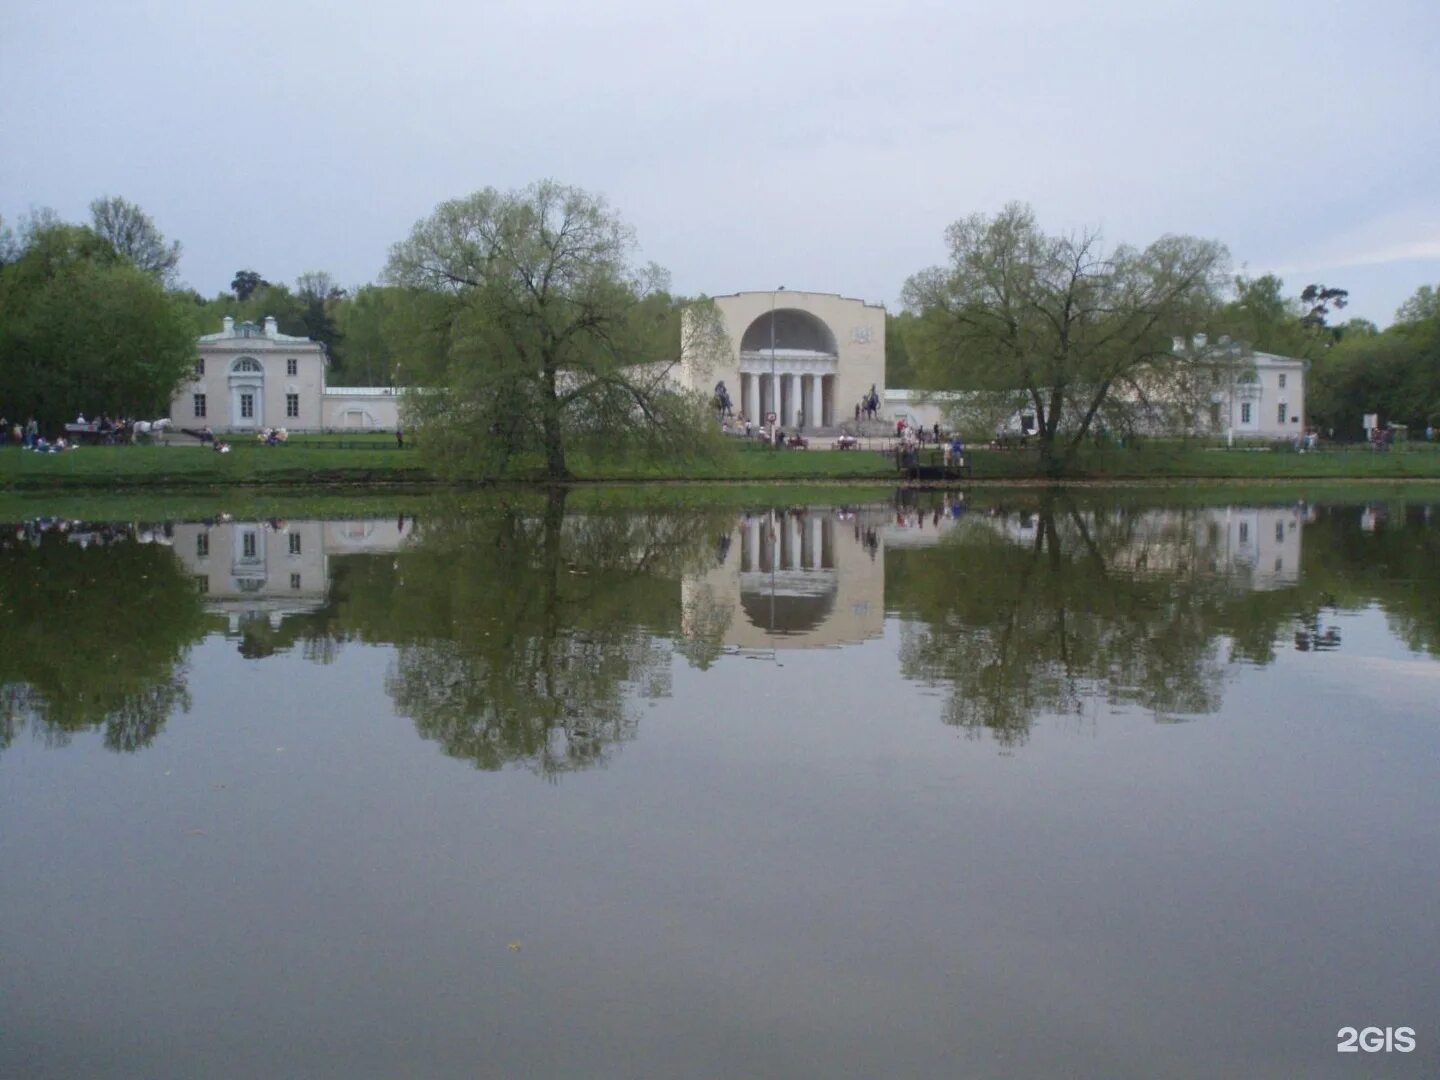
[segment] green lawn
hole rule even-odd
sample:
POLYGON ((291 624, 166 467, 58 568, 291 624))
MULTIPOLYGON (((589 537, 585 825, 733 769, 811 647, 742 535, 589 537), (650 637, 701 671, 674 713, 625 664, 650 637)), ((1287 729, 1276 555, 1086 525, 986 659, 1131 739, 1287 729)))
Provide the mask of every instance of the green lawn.
MULTIPOLYGON (((0 487, 8 490, 219 488, 247 485, 321 488, 337 485, 432 484, 437 481, 416 449, 397 450, 386 436, 301 437, 282 447, 266 447, 250 441, 234 442, 232 453, 223 455, 191 445, 88 447, 60 454, 39 455, 12 448, 0 449, 0 487)), ((1195 444, 1154 442, 1140 449, 1088 448, 1066 479, 1104 481, 1440 479, 1440 453, 1435 446, 1414 443, 1380 455, 1361 449, 1307 453, 1206 449, 1195 444)), ((652 482, 667 481, 716 481, 765 483, 891 481, 898 479, 891 457, 876 451, 777 451, 746 444, 728 447, 715 457, 655 459, 571 454, 570 467, 578 481, 652 482)), ((970 452, 976 481, 1022 481, 1042 479, 1035 450, 980 450, 970 452)), ((541 479, 537 468, 516 473, 511 479, 521 482, 541 479)))

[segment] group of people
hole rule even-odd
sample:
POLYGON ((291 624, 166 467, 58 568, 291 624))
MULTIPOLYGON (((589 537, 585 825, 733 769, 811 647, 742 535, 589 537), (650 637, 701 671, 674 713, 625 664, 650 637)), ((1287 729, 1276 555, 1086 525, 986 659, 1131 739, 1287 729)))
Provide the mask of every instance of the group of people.
POLYGON ((42 453, 54 453, 76 448, 75 444, 63 435, 51 440, 44 437, 40 432, 40 426, 32 415, 23 426, 18 422, 11 423, 8 419, 0 416, 0 438, 7 437, 25 449, 42 453))
POLYGON ((957 465, 963 461, 964 445, 958 432, 944 433, 938 422, 928 429, 922 425, 912 425, 902 418, 896 421, 896 436, 901 451, 908 455, 913 454, 929 445, 943 449, 943 461, 946 466, 957 465))
POLYGON ((747 437, 751 437, 753 430, 753 422, 743 411, 738 414, 725 413, 721 418, 721 429, 724 434, 743 434, 747 437))
POLYGON ((40 439, 38 423, 32 415, 24 425, 17 421, 12 424, 8 419, 0 417, 0 430, 13 441, 20 444, 23 448, 32 449, 40 439))

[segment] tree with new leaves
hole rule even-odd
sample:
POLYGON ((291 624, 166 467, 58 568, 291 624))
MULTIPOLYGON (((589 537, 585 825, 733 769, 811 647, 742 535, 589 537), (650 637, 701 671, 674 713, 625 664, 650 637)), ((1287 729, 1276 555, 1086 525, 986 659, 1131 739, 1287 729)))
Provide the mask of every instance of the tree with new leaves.
POLYGON ((121 258, 110 243, 88 227, 60 223, 51 216, 39 216, 25 226, 15 260, 0 268, 0 398, 15 415, 32 415, 48 429, 82 412, 88 415, 158 416, 167 410, 175 388, 193 371, 194 339, 189 316, 178 299, 167 294, 154 275, 121 258))
POLYGON ((168 243, 151 218, 138 206, 118 196, 98 198, 91 203, 92 228, 115 252, 122 259, 168 286, 174 282, 181 251, 179 241, 168 243))
POLYGON ((1043 467, 1054 473, 1064 470, 1106 406, 1162 393, 1181 366, 1194 361, 1172 350, 1172 337, 1202 327, 1218 300, 1229 256, 1222 244, 1184 236, 1165 236, 1143 249, 1121 246, 1107 251, 1094 231, 1052 236, 1041 232, 1029 207, 1013 202, 996 216, 976 215, 955 222, 946 233, 951 262, 914 275, 904 287, 904 305, 918 316, 905 340, 919 380, 924 389, 1001 391, 1021 395, 1035 414, 1043 467))
POLYGON ((236 272, 231 284, 231 289, 239 301, 245 301, 260 288, 270 284, 259 273, 252 270, 243 269, 236 272))
MULTIPOLYGON (((665 328, 674 325, 662 270, 634 262, 634 234, 602 198, 548 180, 506 194, 490 188, 442 204, 391 251, 385 275, 390 283, 410 289, 414 301, 408 353, 400 358, 402 381, 425 389, 406 398, 410 417, 426 430, 423 445, 444 471, 489 475, 537 454, 551 480, 568 477, 567 448, 581 442, 613 449, 626 443, 673 451, 690 445, 703 427, 699 402, 670 376, 681 355, 681 342, 668 340, 665 328)), ((683 321, 688 333, 712 342, 710 349, 690 349, 690 356, 719 356, 716 314, 696 303, 683 321)))

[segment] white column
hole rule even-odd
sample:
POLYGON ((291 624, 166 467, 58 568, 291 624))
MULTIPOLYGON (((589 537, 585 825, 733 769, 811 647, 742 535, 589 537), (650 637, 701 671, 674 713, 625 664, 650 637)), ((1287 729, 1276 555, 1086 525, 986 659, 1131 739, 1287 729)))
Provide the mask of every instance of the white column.
MULTIPOLYGON (((802 541, 801 526, 798 515, 790 515, 787 525, 790 539, 790 562, 786 569, 803 569, 802 550, 802 541)), ((798 382, 799 376, 795 376, 798 382)))
POLYGON ((746 377, 748 381, 745 394, 745 403, 744 407, 746 416, 753 422, 759 424, 762 419, 760 411, 759 376, 752 374, 746 377))
POLYGON ((819 427, 823 425, 823 395, 822 386, 823 376, 816 375, 811 377, 811 383, 810 404, 806 407, 807 423, 813 427, 819 427))
POLYGON ((801 376, 793 373, 789 377, 789 397, 786 423, 792 426, 798 422, 798 414, 801 410, 801 400, 802 396, 801 385, 801 376))
POLYGON ((817 515, 810 521, 811 543, 811 569, 818 570, 822 568, 823 540, 823 520, 817 515))

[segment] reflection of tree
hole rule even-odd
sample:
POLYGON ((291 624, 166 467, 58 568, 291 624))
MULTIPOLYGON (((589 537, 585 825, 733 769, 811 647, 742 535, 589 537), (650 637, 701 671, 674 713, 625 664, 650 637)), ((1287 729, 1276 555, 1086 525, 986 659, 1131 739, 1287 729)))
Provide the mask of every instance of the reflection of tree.
POLYGON ((905 673, 950 685, 946 721, 970 730, 990 729, 1003 743, 1024 740, 1035 714, 1078 711, 1085 698, 1102 695, 1115 703, 1132 703, 1164 717, 1211 712, 1218 707, 1223 674, 1222 637, 1239 647, 1242 630, 1254 633, 1269 649, 1295 599, 1269 600, 1250 613, 1241 601, 1252 595, 1212 568, 1216 561, 1194 511, 1156 513, 1081 510, 1067 499, 1046 497, 1032 511, 971 520, 959 543, 904 553, 887 564, 889 602, 914 619, 905 627, 900 657, 905 673))
POLYGON ((1314 510, 1315 521, 1307 527, 1304 566, 1306 581, 1333 607, 1359 607, 1374 603, 1384 610, 1389 628, 1412 650, 1440 656, 1440 518, 1429 504, 1416 505, 1398 501, 1385 506, 1337 506, 1314 510), (1367 515, 1374 527, 1366 528, 1367 515))
POLYGON ((548 775, 601 761, 608 748, 634 734, 632 699, 669 693, 669 639, 680 633, 680 574, 713 555, 714 517, 703 513, 603 513, 566 515, 566 493, 556 490, 540 504, 493 505, 459 515, 430 514, 421 542, 397 559, 396 577, 403 577, 403 590, 384 608, 352 593, 345 623, 348 631, 368 640, 390 640, 399 647, 387 685, 400 712, 414 718, 419 733, 485 769, 523 760, 548 775))
POLYGON ((733 607, 717 595, 712 585, 702 582, 695 585, 683 604, 682 619, 682 634, 676 645, 676 649, 692 666, 706 671, 724 651, 724 637, 732 623, 733 607))
POLYGON ((106 746, 116 751, 133 751, 150 743, 173 711, 189 708, 182 661, 190 645, 202 636, 204 619, 196 593, 168 546, 138 543, 127 530, 108 529, 103 543, 80 545, 55 532, 35 533, 33 542, 0 543, 0 598, 0 746, 30 722, 47 741, 63 744, 75 731, 103 727, 106 746))

